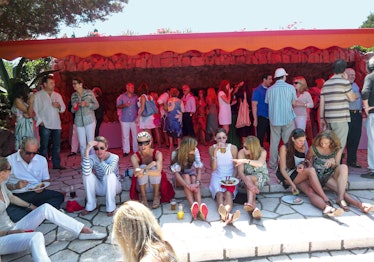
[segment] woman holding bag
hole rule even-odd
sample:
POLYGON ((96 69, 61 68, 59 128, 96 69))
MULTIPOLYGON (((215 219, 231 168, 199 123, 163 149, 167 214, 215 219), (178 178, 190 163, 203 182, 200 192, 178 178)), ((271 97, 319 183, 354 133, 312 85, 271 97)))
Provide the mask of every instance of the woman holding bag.
POLYGON ((156 126, 154 122, 154 115, 157 111, 156 105, 155 104, 151 95, 149 95, 149 88, 147 84, 144 83, 140 85, 139 89, 141 93, 139 96, 138 106, 139 106, 137 121, 139 122, 139 125, 140 129, 149 133, 153 133, 152 132, 151 130, 156 128, 156 126), (151 108, 150 103, 154 103, 154 107, 152 110, 151 108))
POLYGON ((236 127, 236 135, 241 138, 239 139, 241 140, 238 146, 238 147, 242 145, 245 138, 253 133, 251 129, 251 124, 250 113, 249 104, 251 104, 251 100, 250 99, 252 96, 248 83, 246 83, 243 81, 238 84, 242 84, 239 88, 235 96, 239 103, 238 114, 238 115, 235 127, 236 127))

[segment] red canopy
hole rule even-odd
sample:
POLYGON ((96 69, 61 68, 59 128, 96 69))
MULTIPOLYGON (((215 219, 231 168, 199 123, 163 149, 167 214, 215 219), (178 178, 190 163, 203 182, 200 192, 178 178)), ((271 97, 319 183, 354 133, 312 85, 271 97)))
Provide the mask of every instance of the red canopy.
POLYGON ((356 45, 360 45, 366 47, 374 46, 374 29, 340 29, 338 30, 291 30, 269 31, 237 32, 213 33, 173 34, 155 35, 125 36, 70 38, 57 39, 14 41, 0 42, 0 57, 8 60, 12 60, 18 57, 26 57, 32 59, 49 56, 57 58, 62 58, 71 55, 82 57, 87 57, 94 54, 105 56, 110 56, 120 53, 128 55, 136 55, 143 52, 147 52, 153 54, 159 54, 169 50, 178 53, 183 53, 187 51, 194 50, 202 52, 208 52, 215 49, 221 49, 225 51, 230 52, 241 48, 253 51, 263 48, 268 48, 274 50, 290 47, 300 50, 310 46, 316 47, 320 49, 324 49, 335 46, 346 48, 356 45))

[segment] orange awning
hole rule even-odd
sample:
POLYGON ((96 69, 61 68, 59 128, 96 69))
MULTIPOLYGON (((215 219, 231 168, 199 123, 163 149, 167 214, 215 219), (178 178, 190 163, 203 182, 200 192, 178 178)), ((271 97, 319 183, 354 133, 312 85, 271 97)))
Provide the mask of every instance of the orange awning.
POLYGON ((49 56, 57 58, 62 58, 70 55, 74 55, 80 57, 87 57, 94 54, 105 56, 110 56, 117 54, 136 55, 143 52, 147 52, 153 54, 159 54, 169 50, 178 53, 183 53, 187 51, 194 50, 202 52, 208 52, 215 49, 220 49, 229 52, 242 48, 253 51, 263 48, 268 48, 273 50, 277 50, 288 47, 294 48, 300 50, 312 46, 321 49, 325 49, 334 46, 345 48, 351 47, 355 45, 360 45, 366 47, 370 47, 374 46, 374 29, 340 29, 338 30, 291 30, 269 31, 237 32, 211 33, 175 34, 153 35, 127 36, 92 37, 39 40, 32 40, 0 42, 0 57, 8 60, 12 60, 18 57, 25 57, 31 59, 49 56))

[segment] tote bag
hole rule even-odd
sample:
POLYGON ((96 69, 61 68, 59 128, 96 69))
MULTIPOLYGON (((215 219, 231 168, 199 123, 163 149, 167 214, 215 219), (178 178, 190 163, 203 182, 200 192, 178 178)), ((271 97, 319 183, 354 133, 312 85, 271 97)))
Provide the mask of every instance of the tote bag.
POLYGON ((152 100, 148 100, 147 96, 145 96, 146 100, 145 102, 145 106, 143 112, 142 111, 142 116, 145 117, 152 115, 158 112, 157 106, 156 105, 154 101, 152 100))
POLYGON ((240 128, 251 125, 251 122, 249 116, 249 106, 247 102, 246 92, 244 92, 244 98, 240 103, 238 113, 237 121, 235 126, 237 127, 235 128, 240 128))

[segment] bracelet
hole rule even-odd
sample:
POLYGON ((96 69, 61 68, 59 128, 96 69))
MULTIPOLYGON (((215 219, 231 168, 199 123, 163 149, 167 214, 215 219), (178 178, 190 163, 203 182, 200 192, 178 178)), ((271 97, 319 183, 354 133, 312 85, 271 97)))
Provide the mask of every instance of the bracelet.
POLYGON ((212 161, 217 160, 217 158, 213 156, 211 158, 212 161))
POLYGON ((201 184, 200 180, 197 180, 194 182, 200 185, 201 184))
POLYGON ((32 203, 28 203, 30 204, 26 207, 29 209, 31 209, 32 203))

